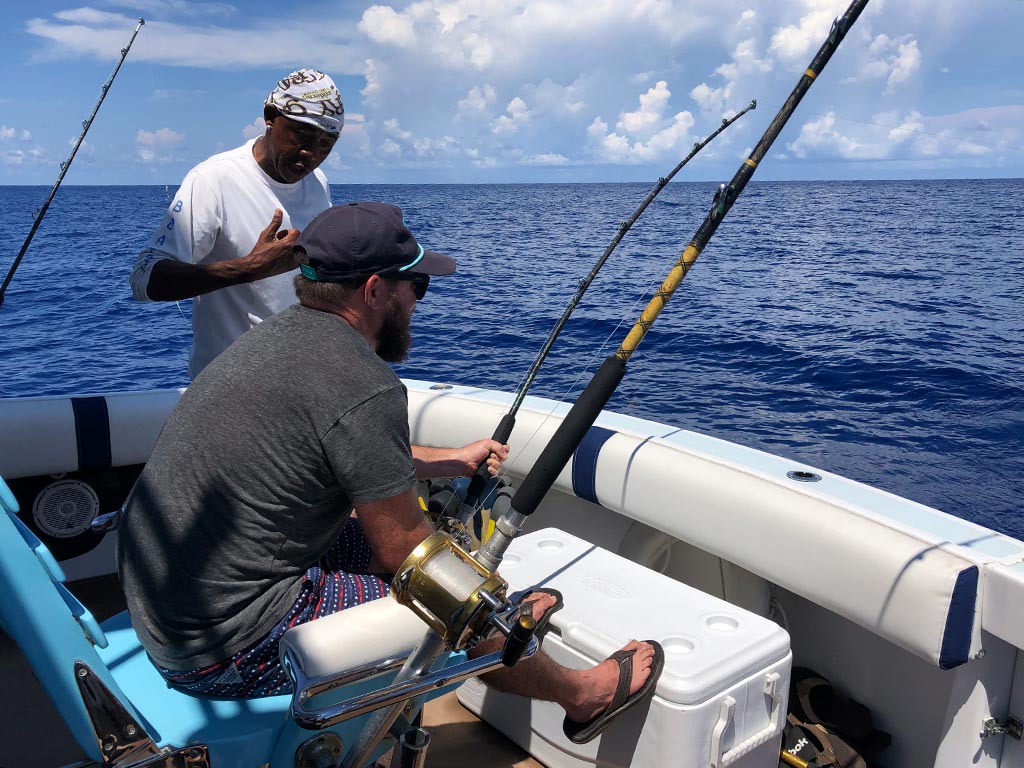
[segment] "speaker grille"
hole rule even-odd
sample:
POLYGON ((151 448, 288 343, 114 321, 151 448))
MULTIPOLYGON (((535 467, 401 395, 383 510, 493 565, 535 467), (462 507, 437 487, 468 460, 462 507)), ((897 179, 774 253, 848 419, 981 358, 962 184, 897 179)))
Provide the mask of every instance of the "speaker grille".
POLYGON ((71 538, 84 533, 98 512, 99 500, 91 486, 79 480, 67 479, 51 483, 38 493, 33 504, 33 519, 41 531, 56 538, 71 538))

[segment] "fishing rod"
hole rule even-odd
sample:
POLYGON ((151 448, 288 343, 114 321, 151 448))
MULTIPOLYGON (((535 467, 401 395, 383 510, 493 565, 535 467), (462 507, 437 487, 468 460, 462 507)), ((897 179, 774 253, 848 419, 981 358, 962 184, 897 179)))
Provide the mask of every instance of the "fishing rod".
POLYGON ((694 144, 689 154, 678 163, 668 175, 660 178, 655 186, 630 217, 621 223, 617 233, 593 267, 587 277, 581 280, 573 297, 551 332, 518 391, 509 412, 502 420, 492 438, 501 442, 506 442, 514 426, 515 416, 524 400, 550 350, 576 307, 602 267, 628 231, 652 201, 678 172, 702 149, 721 133, 746 113, 756 108, 756 100, 752 100, 745 108, 730 118, 724 119, 719 127, 700 142, 694 144))
POLYGON ((38 211, 30 231, 0 288, 0 306, 2 306, 6 291, 57 191, 92 123, 112 83, 132 46, 139 31, 145 23, 144 19, 140 17, 137 25, 126 47, 121 49, 121 56, 110 77, 102 87, 100 96, 88 118, 82 122, 83 128, 67 159, 60 163, 60 172, 43 205, 38 211))
POLYGON ((499 518, 494 531, 477 553, 477 558, 484 566, 493 570, 500 564, 504 552, 521 528, 527 517, 534 512, 559 475, 625 375, 627 363, 745 187, 759 164, 810 87, 831 58, 869 0, 853 0, 845 13, 834 21, 827 38, 749 156, 742 164, 728 185, 720 185, 706 217, 616 352, 605 360, 560 425, 511 499, 508 511, 499 518))
MULTIPOLYGON (((719 127, 702 140, 694 144, 692 149, 666 176, 659 178, 658 182, 629 218, 620 224, 618 231, 586 277, 580 280, 574 295, 553 328, 519 388, 510 409, 501 419, 491 438, 503 444, 507 442, 515 425, 515 417, 556 340, 589 287, 616 247, 653 200, 677 173, 708 144, 746 113, 756 108, 756 100, 751 100, 746 107, 728 119, 723 119, 719 127)), ((464 500, 461 505, 461 516, 466 523, 472 514, 489 479, 486 461, 481 464, 469 483, 464 500)))

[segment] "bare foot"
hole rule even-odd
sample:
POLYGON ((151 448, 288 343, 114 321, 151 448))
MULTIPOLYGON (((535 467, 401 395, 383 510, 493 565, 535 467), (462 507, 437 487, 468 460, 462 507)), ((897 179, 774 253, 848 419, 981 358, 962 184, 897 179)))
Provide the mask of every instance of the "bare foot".
POLYGON ((543 616, 547 610, 554 606, 557 601, 555 597, 547 592, 540 591, 536 591, 529 595, 529 600, 522 603, 523 613, 529 613, 535 621, 539 621, 543 616))
MULTIPOLYGON (((577 700, 570 706, 563 705, 570 720, 580 723, 587 723, 602 713, 611 703, 618 681, 618 662, 608 659, 589 670, 577 700)), ((632 675, 629 695, 636 693, 645 683, 651 672, 654 649, 649 643, 632 640, 624 646, 623 650, 637 649, 632 658, 632 675)))

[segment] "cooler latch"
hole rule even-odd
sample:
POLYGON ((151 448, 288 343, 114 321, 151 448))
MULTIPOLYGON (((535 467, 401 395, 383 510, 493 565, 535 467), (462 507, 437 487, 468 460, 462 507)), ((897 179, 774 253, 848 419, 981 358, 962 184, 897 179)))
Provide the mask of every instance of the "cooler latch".
POLYGON ((1011 714, 1005 721, 1001 721, 991 716, 984 719, 982 723, 982 730, 981 734, 982 738, 997 735, 1004 735, 1020 741, 1024 732, 1024 724, 1021 719, 1011 714))

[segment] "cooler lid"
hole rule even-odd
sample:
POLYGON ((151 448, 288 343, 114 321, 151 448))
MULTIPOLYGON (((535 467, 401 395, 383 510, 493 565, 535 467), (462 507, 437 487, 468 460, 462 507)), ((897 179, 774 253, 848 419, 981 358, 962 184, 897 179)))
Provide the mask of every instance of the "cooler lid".
POLYGON ((591 544, 559 529, 548 528, 520 537, 513 542, 500 566, 500 574, 509 581, 511 591, 548 586, 560 590, 566 605, 551 618, 551 625, 560 633, 562 642, 598 662, 632 639, 658 641, 665 649, 665 666, 656 691, 661 698, 682 705, 698 705, 786 656, 790 646, 788 633, 773 622, 591 544))

